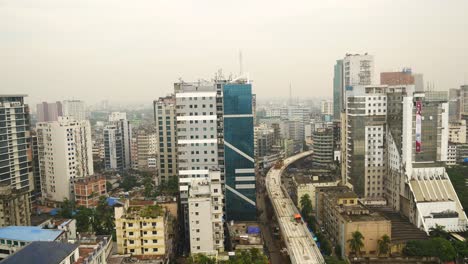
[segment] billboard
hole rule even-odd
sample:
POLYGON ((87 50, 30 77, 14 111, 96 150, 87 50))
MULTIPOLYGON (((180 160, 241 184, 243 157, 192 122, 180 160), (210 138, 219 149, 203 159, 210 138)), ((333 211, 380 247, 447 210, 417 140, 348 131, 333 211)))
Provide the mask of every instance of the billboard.
POLYGON ((421 114, 422 108, 422 102, 420 101, 416 101, 416 126, 415 130, 416 142, 416 153, 420 153, 421 151, 422 144, 421 139, 421 126, 422 118, 421 114))

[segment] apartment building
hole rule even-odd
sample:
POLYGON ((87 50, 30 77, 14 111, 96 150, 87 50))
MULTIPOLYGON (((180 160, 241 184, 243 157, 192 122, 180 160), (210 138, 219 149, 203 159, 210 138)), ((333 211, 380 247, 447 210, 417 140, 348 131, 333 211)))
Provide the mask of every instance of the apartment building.
POLYGON ((221 172, 218 170, 210 170, 207 178, 194 179, 189 188, 188 206, 190 227, 190 252, 193 254, 202 253, 208 255, 215 255, 219 252, 224 252, 224 246, 223 211, 223 198, 221 180, 221 172))
POLYGON ((30 196, 34 186, 34 182, 32 166, 32 151, 30 131, 30 118, 29 107, 24 101, 25 95, 0 95, 0 129, 0 226, 19 225, 29 225, 31 212, 30 196))
POLYGON ((38 140, 39 159, 43 202, 53 205, 61 202, 65 199, 74 200, 74 184, 75 180, 94 174, 92 153, 91 132, 89 121, 85 120, 81 121, 77 121, 69 117, 59 117, 58 121, 44 122, 37 123, 36 127, 38 140))
POLYGON ((158 205, 151 201, 132 201, 126 200, 124 205, 115 207, 115 220, 116 228, 117 250, 118 254, 131 254, 140 258, 157 259, 165 259, 168 253, 167 249, 168 225, 168 214, 165 208, 158 205))
POLYGON ((316 130, 316 131, 312 133, 312 142, 313 156, 312 162, 318 166, 325 167, 329 166, 334 164, 334 143, 333 130, 330 128, 321 128, 316 130))
POLYGON ((41 103, 36 105, 37 122, 42 122, 57 121, 59 116, 63 116, 62 102, 58 101, 57 102, 51 103, 43 102, 41 103))
POLYGON ((467 131, 466 120, 457 120, 459 121, 450 122, 449 125, 449 142, 452 143, 464 144, 468 142, 466 142, 467 136, 467 131))
POLYGON ((156 160, 156 165, 158 172, 158 182, 166 182, 171 179, 177 177, 177 127, 175 98, 174 94, 166 97, 162 97, 153 102, 154 114, 156 130, 156 134, 158 142, 158 148, 156 160))
POLYGON ((105 127, 103 131, 104 137, 104 162, 106 170, 114 170, 123 171, 131 168, 131 150, 132 128, 129 121, 126 118, 126 113, 117 112, 113 112, 109 117, 110 124, 105 127))
POLYGON ((86 120, 86 113, 85 104, 83 101, 79 100, 64 100, 62 103, 62 110, 63 116, 67 116, 78 121, 85 120, 86 120))
POLYGON ((157 134, 146 130, 141 130, 137 132, 136 141, 137 165, 138 170, 146 171, 148 170, 152 170, 156 169, 154 166, 150 167, 150 159, 155 159, 157 154, 158 145, 157 138, 157 134))
POLYGON ((386 86, 358 86, 352 91, 348 91, 345 112, 343 115, 342 131, 344 132, 342 139, 343 143, 342 149, 344 150, 342 159, 343 183, 352 185, 355 191, 360 197, 373 198, 383 198, 384 194, 384 178, 386 174, 386 152, 384 148, 386 140, 386 119, 387 109, 386 86))

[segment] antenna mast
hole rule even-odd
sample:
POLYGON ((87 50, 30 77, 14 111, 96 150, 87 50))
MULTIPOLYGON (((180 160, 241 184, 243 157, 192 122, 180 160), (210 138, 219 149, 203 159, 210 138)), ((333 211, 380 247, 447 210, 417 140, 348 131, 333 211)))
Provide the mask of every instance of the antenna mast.
POLYGON ((239 69, 240 67, 239 75, 242 75, 243 73, 243 63, 242 50, 239 50, 239 69))

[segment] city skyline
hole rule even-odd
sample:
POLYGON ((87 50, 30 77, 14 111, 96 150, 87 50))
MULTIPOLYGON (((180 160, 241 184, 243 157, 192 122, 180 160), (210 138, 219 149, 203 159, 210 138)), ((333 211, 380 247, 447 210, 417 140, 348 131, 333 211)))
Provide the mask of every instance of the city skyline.
POLYGON ((317 4, 303 2, 275 4, 263 2, 222 4, 210 1, 195 4, 178 2, 168 3, 140 2, 138 6, 121 1, 106 2, 62 1, 49 0, 38 3, 30 1, 5 1, 0 7, 0 14, 9 22, 0 24, 2 34, 0 72, 4 93, 23 93, 29 95, 28 102, 38 103, 47 99, 59 100, 75 98, 92 103, 104 99, 115 101, 142 101, 167 95, 179 78, 190 80, 201 78, 210 79, 218 69, 223 68, 226 76, 239 74, 239 52, 242 51, 243 71, 250 73, 259 98, 288 96, 290 83, 293 90, 293 97, 331 97, 333 88, 333 64, 347 53, 368 53, 375 56, 375 76, 384 71, 392 71, 410 67, 416 72, 424 74, 426 83, 432 83, 436 90, 447 90, 465 84, 468 78, 468 52, 463 47, 464 29, 468 26, 462 12, 468 8, 468 2, 454 1, 445 6, 436 1, 366 1, 347 3, 335 1, 317 4), (132 97, 128 97, 128 89, 132 89, 132 97), (372 16, 361 16, 365 11, 372 16))

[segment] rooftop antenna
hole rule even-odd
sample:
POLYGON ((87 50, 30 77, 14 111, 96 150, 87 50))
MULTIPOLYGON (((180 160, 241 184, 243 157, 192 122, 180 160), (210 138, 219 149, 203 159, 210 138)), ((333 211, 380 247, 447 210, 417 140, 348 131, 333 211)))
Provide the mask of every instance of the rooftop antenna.
POLYGON ((239 70, 239 75, 242 75, 243 73, 243 63, 242 50, 239 50, 239 68, 240 72, 239 70))

